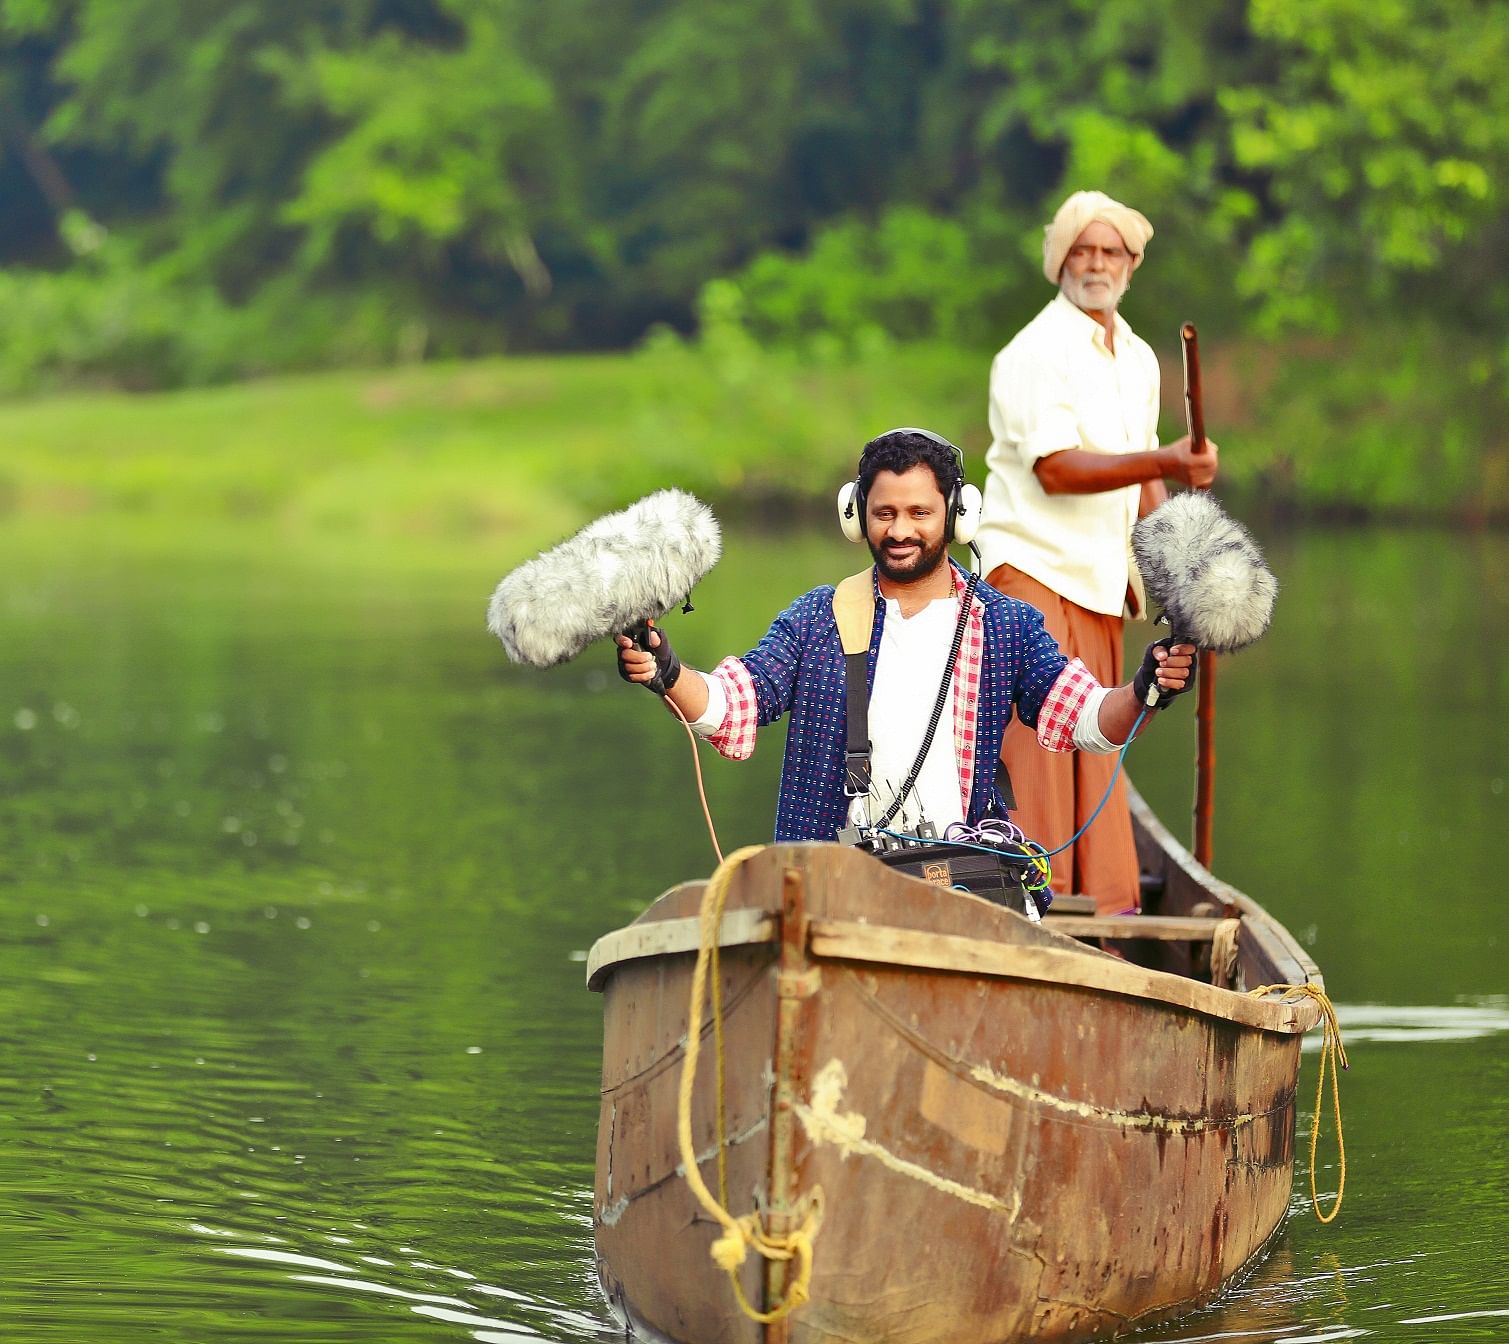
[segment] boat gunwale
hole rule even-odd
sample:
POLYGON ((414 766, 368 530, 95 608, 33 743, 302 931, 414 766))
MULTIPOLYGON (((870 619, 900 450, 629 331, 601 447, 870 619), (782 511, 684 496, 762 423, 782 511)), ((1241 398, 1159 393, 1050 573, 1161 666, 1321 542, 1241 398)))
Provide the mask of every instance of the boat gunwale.
MULTIPOLYGON (((814 961, 859 962, 931 971, 1034 981, 1118 995, 1279 1034, 1301 1034, 1319 1023, 1321 1011, 1311 998, 1295 1003, 1272 997, 1262 999, 1175 974, 1149 969, 1098 953, 1043 925, 1063 947, 1024 946, 990 939, 820 917, 809 920, 807 950, 814 961)), ((600 992, 614 969, 634 961, 696 953, 701 939, 700 918, 694 916, 632 924, 598 938, 587 957, 587 986, 600 992)), ((726 912, 720 928, 719 948, 773 943, 779 937, 778 912, 760 906, 726 912)))

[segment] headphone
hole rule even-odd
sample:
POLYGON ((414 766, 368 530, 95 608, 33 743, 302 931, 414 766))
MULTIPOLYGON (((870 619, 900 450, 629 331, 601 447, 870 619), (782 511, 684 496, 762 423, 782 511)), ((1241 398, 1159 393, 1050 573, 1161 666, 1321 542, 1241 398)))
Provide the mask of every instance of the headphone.
MULTIPOLYGON (((958 447, 938 434, 916 427, 899 427, 876 437, 882 439, 898 433, 916 435, 950 451, 956 464, 953 483, 944 490, 948 519, 944 539, 950 544, 969 545, 978 532, 983 504, 981 492, 976 486, 966 483, 963 453, 958 447)), ((839 490, 837 500, 840 527, 845 537, 852 542, 863 542, 866 537, 866 497, 857 475, 839 490)))

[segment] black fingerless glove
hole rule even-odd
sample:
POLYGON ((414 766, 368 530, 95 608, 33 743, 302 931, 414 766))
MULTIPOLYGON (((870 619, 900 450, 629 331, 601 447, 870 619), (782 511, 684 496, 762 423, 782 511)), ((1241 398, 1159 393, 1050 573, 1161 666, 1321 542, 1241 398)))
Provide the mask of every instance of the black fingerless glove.
MULTIPOLYGON (((650 652, 655 658, 656 674, 645 686, 657 695, 665 695, 679 680, 682 668, 679 658, 675 653, 665 632, 657 628, 653 631, 658 637, 658 647, 650 647, 650 628, 644 624, 626 631, 639 649, 650 652)), ((631 679, 624 666, 623 654, 628 651, 620 648, 618 662, 619 674, 626 681, 631 679)))
POLYGON ((1168 650, 1176 640, 1173 635, 1148 645, 1142 663, 1134 677, 1132 686, 1139 704, 1156 709, 1162 709, 1177 696, 1191 689, 1195 683, 1198 660, 1192 665, 1189 677, 1184 687, 1175 691, 1160 686, 1157 681, 1157 674, 1160 664, 1154 654, 1154 649, 1160 646, 1168 650), (1150 694, 1155 692, 1155 696, 1150 701, 1150 694))

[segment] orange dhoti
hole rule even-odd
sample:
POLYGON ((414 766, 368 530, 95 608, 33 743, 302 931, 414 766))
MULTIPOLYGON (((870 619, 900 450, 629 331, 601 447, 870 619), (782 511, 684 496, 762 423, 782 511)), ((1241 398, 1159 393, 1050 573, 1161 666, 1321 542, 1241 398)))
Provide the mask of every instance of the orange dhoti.
MULTIPOLYGON (((1018 805, 1012 817, 1028 836, 1050 850, 1062 845, 1095 811, 1116 769, 1117 756, 1082 752, 1050 753, 1037 742, 1036 731, 1014 720, 1007 727, 1001 752, 1018 805)), ((1138 866, 1123 777, 1118 777, 1112 795, 1095 821, 1073 847, 1051 858, 1055 893, 1079 892, 1094 897, 1097 914, 1121 913, 1140 906, 1138 866)), ((1068 658, 1079 658, 1102 684, 1110 688, 1123 682, 1122 618, 1085 610, 1010 565, 997 566, 986 580, 1001 593, 1029 603, 1043 614, 1046 628, 1068 658)))

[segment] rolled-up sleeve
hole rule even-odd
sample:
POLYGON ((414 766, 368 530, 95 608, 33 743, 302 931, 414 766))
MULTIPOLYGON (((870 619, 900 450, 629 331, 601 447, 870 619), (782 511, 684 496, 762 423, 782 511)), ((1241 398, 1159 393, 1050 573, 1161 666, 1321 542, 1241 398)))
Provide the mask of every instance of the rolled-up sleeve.
POLYGON ((1080 660, 1072 659, 1064 668, 1046 696, 1037 718, 1037 735, 1040 745, 1049 751, 1062 753, 1076 749, 1075 727, 1094 691, 1100 690, 1100 684, 1080 660))
POLYGON ((748 669, 740 658, 725 658, 710 674, 703 674, 709 685, 709 708, 693 727, 723 756, 738 760, 748 759, 754 752, 758 722, 758 706, 754 685, 748 669), (714 699, 721 701, 721 713, 713 720, 714 699))

